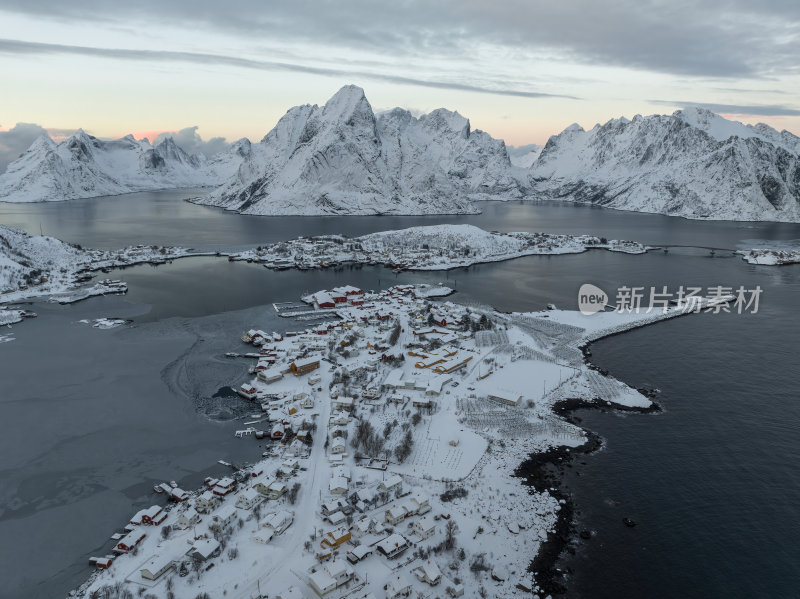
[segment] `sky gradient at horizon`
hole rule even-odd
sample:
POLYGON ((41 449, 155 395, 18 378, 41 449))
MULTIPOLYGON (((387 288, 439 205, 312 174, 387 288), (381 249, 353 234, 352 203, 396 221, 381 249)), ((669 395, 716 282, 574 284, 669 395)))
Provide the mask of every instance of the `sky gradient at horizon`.
POLYGON ((99 137, 146 136, 193 127, 203 139, 260 139, 292 105, 325 102, 342 84, 360 84, 376 111, 400 106, 421 114, 442 106, 460 112, 476 127, 515 146, 543 142, 575 121, 586 128, 615 117, 670 112, 689 105, 700 105, 745 123, 761 122, 800 134, 800 105, 794 101, 800 91, 800 4, 779 0, 753 5, 742 0, 709 1, 701 6, 685 1, 576 0, 558 5, 537 1, 506 0, 489 4, 480 0, 386 3, 351 0, 267 5, 257 0, 232 0, 224 4, 203 0, 163 3, 147 0, 128 5, 81 0, 71 2, 4 0, 0 2, 0 62, 4 79, 0 118, 0 146, 9 147, 34 131, 15 128, 16 123, 36 124, 57 136, 82 128, 99 137))

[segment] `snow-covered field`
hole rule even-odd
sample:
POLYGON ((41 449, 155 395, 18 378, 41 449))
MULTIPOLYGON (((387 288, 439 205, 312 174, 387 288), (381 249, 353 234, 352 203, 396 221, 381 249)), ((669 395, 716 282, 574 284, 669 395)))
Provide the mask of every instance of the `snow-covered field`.
POLYGON ((253 402, 253 415, 236 434, 246 442, 253 436, 273 439, 259 462, 225 480, 207 480, 207 488, 191 491, 166 489, 176 501, 154 495, 154 506, 146 515, 158 524, 143 524, 139 513, 122 533, 136 548, 119 545, 108 570, 99 570, 74 594, 92 598, 117 585, 135 595, 192 599, 205 592, 210 597, 449 597, 514 597, 536 587, 528 566, 557 521, 561 503, 547 491, 523 486, 511 474, 531 454, 558 446, 577 447, 587 441, 582 430, 554 415, 553 404, 568 397, 647 409, 651 400, 616 380, 599 374, 584 363, 581 347, 592 339, 691 312, 679 307, 651 314, 601 313, 589 316, 567 311, 504 314, 424 299, 432 290, 406 284, 372 295, 350 286, 324 293, 347 295, 335 311, 338 320, 305 331, 282 335, 251 329, 241 339, 257 347, 256 376, 239 391, 253 402))

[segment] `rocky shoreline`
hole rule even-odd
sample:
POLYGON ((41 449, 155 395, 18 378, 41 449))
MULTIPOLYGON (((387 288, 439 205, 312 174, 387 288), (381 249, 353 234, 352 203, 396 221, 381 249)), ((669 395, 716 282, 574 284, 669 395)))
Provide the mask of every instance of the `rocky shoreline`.
MULTIPOLYGON (((576 447, 558 446, 541 453, 532 454, 515 470, 515 476, 525 479, 524 485, 532 487, 538 492, 546 491, 561 503, 554 531, 548 533, 548 537, 528 567, 541 595, 564 595, 568 590, 564 577, 569 572, 557 566, 565 551, 575 552, 570 546, 579 539, 586 541, 591 540, 592 534, 589 530, 578 530, 575 522, 576 508, 572 496, 563 486, 564 468, 571 468, 575 457, 592 454, 603 447, 603 439, 596 432, 582 428, 587 437, 586 443, 576 447)), ((592 401, 576 398, 571 398, 555 403, 551 411, 569 423, 580 426, 580 419, 572 414, 580 409, 595 409, 644 414, 661 412, 661 407, 654 402, 649 408, 631 407, 613 403, 602 404, 597 400, 592 401)))

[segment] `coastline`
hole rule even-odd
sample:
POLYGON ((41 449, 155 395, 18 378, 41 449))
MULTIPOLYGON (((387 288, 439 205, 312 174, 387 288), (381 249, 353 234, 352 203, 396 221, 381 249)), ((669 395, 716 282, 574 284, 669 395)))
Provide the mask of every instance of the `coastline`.
MULTIPOLYGON (((563 579, 569 572, 557 567, 563 556, 578 541, 589 542, 593 536, 590 530, 578 530, 575 519, 577 506, 572 495, 564 486, 565 468, 571 468, 574 461, 580 456, 592 454, 602 449, 604 441, 600 435, 582 425, 580 419, 574 416, 574 412, 584 409, 637 414, 658 414, 663 408, 653 400, 648 407, 630 406, 612 402, 600 397, 590 399, 570 397, 556 401, 551 408, 552 412, 561 419, 580 429, 587 438, 586 442, 577 447, 555 446, 543 452, 530 454, 516 469, 515 476, 525 479, 523 484, 540 492, 546 491, 558 499, 561 506, 557 514, 555 529, 549 532, 546 540, 529 564, 529 571, 534 575, 534 582, 543 595, 562 596, 569 592, 568 582, 563 579)), ((605 377, 614 378, 611 374, 591 362, 591 345, 597 341, 651 325, 680 314, 673 314, 645 322, 635 323, 628 327, 615 330, 606 330, 590 336, 579 346, 586 366, 605 377)), ((651 399, 657 395, 657 391, 640 388, 636 390, 651 399)))

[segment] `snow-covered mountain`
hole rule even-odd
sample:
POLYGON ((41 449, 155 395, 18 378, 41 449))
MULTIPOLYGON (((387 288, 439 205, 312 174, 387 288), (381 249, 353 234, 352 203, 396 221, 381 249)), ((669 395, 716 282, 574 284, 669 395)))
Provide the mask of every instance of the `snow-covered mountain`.
POLYGON ((471 128, 468 119, 442 108, 416 119, 409 111, 398 108, 376 116, 360 87, 346 85, 323 106, 305 105, 292 108, 260 142, 253 145, 250 154, 233 177, 213 193, 196 201, 250 214, 383 214, 476 213, 470 199, 521 196, 524 178, 511 166, 503 142, 471 128))
POLYGON ((552 198, 589 202, 619 209, 658 213, 693 218, 730 220, 800 221, 800 138, 786 131, 779 132, 763 123, 753 126, 727 120, 707 110, 692 108, 678 111, 669 116, 636 116, 633 120, 615 119, 586 131, 574 124, 549 140, 530 171, 530 181, 536 193, 552 198))
POLYGON ((169 137, 153 147, 148 140, 136 140, 131 135, 112 141, 99 140, 81 130, 58 145, 46 135, 42 136, 0 176, 0 200, 14 202, 56 201, 118 194, 146 190, 202 186, 217 186, 236 172, 240 163, 249 152, 249 141, 245 139, 232 144, 227 150, 207 160, 203 155, 188 155, 169 137))

